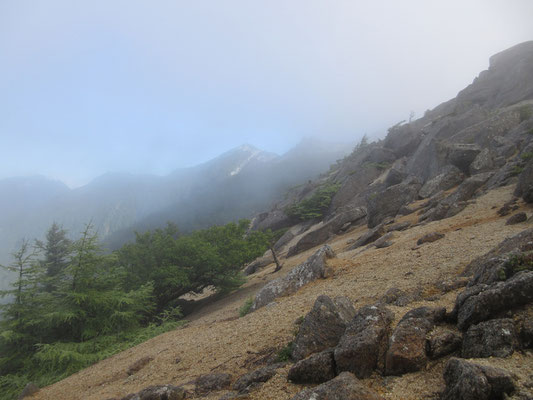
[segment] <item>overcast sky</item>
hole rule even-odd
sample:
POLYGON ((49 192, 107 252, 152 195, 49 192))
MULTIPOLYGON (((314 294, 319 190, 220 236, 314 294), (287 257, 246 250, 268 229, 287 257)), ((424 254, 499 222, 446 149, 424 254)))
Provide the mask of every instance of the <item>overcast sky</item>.
POLYGON ((417 116, 454 96, 488 66, 488 57, 519 42, 533 39, 533 0, 359 1, 355 0, 229 0, 145 1, 0 0, 0 177, 39 173, 76 187, 109 170, 164 174, 176 168, 194 165, 246 142, 268 151, 282 153, 308 135, 339 141, 353 141, 365 134, 380 134, 414 110, 417 116))

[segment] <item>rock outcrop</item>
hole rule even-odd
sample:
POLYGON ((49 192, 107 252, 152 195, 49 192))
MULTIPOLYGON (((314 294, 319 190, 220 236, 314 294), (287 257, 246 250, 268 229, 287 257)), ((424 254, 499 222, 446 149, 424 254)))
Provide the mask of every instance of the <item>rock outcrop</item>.
POLYGON ((335 257, 335 254, 329 246, 325 245, 316 252, 306 261, 293 269, 284 277, 273 280, 263 287, 255 297, 251 310, 254 311, 272 302, 275 298, 288 295, 296 292, 299 288, 312 281, 321 278, 326 278, 330 274, 329 269, 326 263, 327 258, 335 257))
POLYGON ((305 317, 293 342, 291 357, 295 360, 300 360, 312 354, 326 349, 335 347, 344 333, 347 326, 355 315, 355 311, 349 299, 342 297, 338 297, 332 300, 327 296, 323 295, 318 297, 311 311, 305 317))

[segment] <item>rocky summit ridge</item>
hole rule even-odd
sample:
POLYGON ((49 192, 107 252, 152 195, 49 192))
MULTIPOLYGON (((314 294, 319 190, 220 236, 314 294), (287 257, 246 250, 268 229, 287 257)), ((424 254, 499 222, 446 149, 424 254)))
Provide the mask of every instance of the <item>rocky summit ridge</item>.
POLYGON ((246 269, 249 279, 243 288, 191 314, 187 326, 148 341, 33 394, 34 399, 288 399, 296 400, 341 399, 533 399, 533 131, 533 42, 526 42, 492 56, 489 68, 451 100, 427 112, 421 119, 391 127, 385 139, 372 143, 361 142, 354 151, 315 180, 293 189, 270 210, 255 216, 250 229, 286 229, 273 248, 283 265, 276 270, 271 250, 246 269), (319 214, 304 218, 288 211, 304 204, 326 188, 333 188, 330 202, 319 214), (239 318, 239 308, 250 298, 252 312, 239 318), (131 366, 142 360, 148 360, 130 375, 131 366))

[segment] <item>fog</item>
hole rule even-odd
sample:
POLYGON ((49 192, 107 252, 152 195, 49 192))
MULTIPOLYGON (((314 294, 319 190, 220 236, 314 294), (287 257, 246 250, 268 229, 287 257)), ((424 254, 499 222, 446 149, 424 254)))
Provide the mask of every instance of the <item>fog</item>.
POLYGON ((317 136, 334 141, 352 141, 366 133, 377 138, 385 133, 388 126, 408 118, 412 110, 416 116, 452 97, 488 66, 488 57, 508 47, 533 38, 533 4, 530 0, 414 1, 318 1, 308 0, 251 2, 247 0, 209 1, 97 1, 77 2, 57 0, 36 1, 8 0, 0 2, 0 178, 19 175, 39 174, 58 179, 75 188, 108 171, 166 174, 177 168, 198 164, 242 143, 249 143, 267 151, 283 153, 305 137, 317 136))

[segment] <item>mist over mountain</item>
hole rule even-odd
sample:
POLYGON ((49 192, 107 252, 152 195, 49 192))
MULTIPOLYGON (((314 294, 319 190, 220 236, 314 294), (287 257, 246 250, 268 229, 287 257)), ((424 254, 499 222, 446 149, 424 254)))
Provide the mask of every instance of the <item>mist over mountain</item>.
POLYGON ((66 228, 72 237, 77 237, 85 225, 90 222, 108 247, 113 249, 134 238, 134 231, 143 231, 163 226, 168 221, 172 221, 184 232, 251 216, 255 213, 262 211, 291 187, 314 177, 325 170, 338 159, 350 152, 353 146, 349 144, 331 144, 312 139, 307 139, 282 156, 266 152, 249 145, 237 147, 205 163, 194 167, 179 169, 166 176, 146 175, 122 173, 109 173, 98 177, 86 185, 75 189, 69 189, 65 184, 41 176, 12 178, 0 181, 0 205, 3 211, 0 216, 0 262, 6 264, 10 262, 10 254, 23 239, 41 238, 54 221, 66 228))

